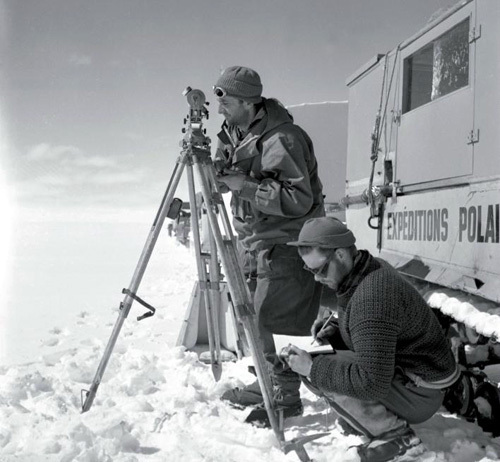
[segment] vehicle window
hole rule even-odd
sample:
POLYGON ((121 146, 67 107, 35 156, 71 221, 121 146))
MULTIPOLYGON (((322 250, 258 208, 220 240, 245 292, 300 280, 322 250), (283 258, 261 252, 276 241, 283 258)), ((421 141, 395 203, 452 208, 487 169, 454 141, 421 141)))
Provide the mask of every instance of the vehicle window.
POLYGON ((420 106, 468 85, 469 81, 469 18, 466 19, 404 60, 403 114, 420 106))

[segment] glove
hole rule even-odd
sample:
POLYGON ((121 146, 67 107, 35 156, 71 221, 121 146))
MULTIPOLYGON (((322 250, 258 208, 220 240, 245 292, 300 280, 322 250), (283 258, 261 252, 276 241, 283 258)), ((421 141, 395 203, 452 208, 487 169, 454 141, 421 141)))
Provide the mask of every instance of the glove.
POLYGON ((330 343, 333 347, 333 342, 338 333, 338 326, 335 318, 331 315, 322 319, 316 320, 313 324, 311 330, 311 334, 319 345, 324 345, 330 343))

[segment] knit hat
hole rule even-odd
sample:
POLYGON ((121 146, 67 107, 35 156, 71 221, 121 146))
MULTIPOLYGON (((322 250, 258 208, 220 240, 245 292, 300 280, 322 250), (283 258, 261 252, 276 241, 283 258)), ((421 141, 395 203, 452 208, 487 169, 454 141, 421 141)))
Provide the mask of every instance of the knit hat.
POLYGON ((233 66, 225 69, 219 78, 215 86, 215 87, 219 87, 226 91, 228 96, 232 96, 251 103, 259 103, 261 100, 262 86, 259 74, 255 71, 249 68, 240 66, 233 66))
POLYGON ((344 248, 349 247, 356 242, 355 235, 339 220, 332 217, 321 217, 307 220, 300 231, 298 241, 288 243, 288 245, 300 247, 305 246, 328 248, 344 248))

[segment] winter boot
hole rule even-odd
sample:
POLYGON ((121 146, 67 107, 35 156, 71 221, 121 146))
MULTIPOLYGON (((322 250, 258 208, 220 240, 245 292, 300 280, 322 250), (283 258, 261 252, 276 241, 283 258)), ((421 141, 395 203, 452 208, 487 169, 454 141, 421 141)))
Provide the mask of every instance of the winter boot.
POLYGON ((406 426, 386 433, 377 437, 358 447, 358 453, 361 462, 380 462, 412 460, 416 456, 424 452, 425 448, 421 441, 410 427, 406 426))
MULTIPOLYGON (((303 409, 299 391, 301 382, 298 374, 289 369, 282 371, 275 371, 272 373, 273 391, 273 396, 275 404, 279 412, 282 413, 283 418, 287 418, 302 415, 303 409)), ((244 421, 264 426, 270 426, 269 418, 263 403, 254 408, 244 421)))
POLYGON ((230 403, 235 407, 242 408, 250 406, 254 406, 263 405, 263 398, 258 380, 242 388, 238 388, 230 389, 223 393, 221 399, 230 403))
MULTIPOLYGON (((260 389, 259 381, 256 380, 248 385, 247 385, 242 388, 236 387, 227 391, 222 394, 221 399, 228 402, 235 407, 242 409, 246 407, 264 405, 262 393, 260 389)), ((266 363, 267 370, 272 380, 273 376, 273 367, 271 363, 267 362, 266 363)), ((255 376, 258 376, 254 365, 248 366, 248 371, 255 376)))

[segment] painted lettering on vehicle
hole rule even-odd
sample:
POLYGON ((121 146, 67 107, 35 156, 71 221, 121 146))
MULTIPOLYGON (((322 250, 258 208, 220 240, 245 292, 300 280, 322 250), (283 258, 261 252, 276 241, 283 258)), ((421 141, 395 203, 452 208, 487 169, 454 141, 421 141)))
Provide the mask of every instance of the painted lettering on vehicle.
POLYGON ((458 242, 500 243, 500 204, 490 204, 465 207, 458 207, 458 214, 454 214, 457 223, 450 223, 450 214, 448 208, 413 210, 408 210, 388 213, 387 239, 392 240, 423 241, 448 241, 450 226, 458 230, 458 242))

